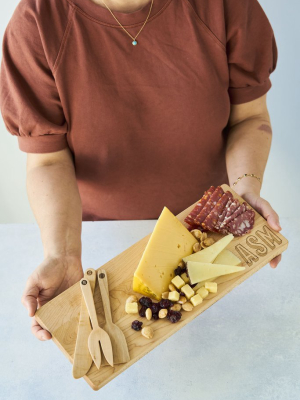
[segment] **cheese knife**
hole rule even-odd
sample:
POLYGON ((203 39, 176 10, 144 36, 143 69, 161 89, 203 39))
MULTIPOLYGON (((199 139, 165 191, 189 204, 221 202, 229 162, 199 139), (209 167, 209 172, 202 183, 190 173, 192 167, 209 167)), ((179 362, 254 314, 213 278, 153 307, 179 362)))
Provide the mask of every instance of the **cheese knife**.
MULTIPOLYGON (((80 314, 77 335, 74 357, 73 366, 73 377, 76 379, 83 377, 89 370, 91 366, 93 361, 89 351, 88 344, 88 338, 92 330, 90 320, 89 314, 85 302, 84 298, 82 295, 80 314)), ((96 271, 90 268, 84 272, 84 279, 89 281, 93 294, 94 290, 96 281, 96 271)))

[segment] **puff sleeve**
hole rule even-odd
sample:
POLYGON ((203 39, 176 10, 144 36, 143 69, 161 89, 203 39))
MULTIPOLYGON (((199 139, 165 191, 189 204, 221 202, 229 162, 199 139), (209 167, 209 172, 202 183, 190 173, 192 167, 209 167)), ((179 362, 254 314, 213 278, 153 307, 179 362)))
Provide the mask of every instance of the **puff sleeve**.
POLYGON ((273 30, 267 17, 262 8, 257 0, 224 0, 224 4, 226 31, 226 49, 228 61, 229 73, 229 96, 232 104, 239 104, 251 101, 264 95, 271 87, 270 74, 275 70, 278 56, 276 43, 273 30))
POLYGON ((68 126, 63 111, 54 76, 49 65, 39 33, 39 26, 34 12, 26 7, 26 1, 21 1, 15 10, 6 28, 3 38, 0 83, 0 99, 1 113, 7 130, 13 135, 17 136, 20 150, 30 153, 47 153, 61 150, 68 146, 66 137, 68 126))

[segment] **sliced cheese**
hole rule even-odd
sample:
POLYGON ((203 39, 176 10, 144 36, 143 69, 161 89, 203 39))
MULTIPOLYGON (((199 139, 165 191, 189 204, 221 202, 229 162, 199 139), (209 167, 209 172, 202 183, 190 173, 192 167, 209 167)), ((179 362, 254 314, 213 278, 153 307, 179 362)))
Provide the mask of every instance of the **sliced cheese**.
POLYGON ((237 266, 242 264, 241 260, 237 257, 230 251, 226 249, 224 249, 216 258, 213 263, 216 264, 230 265, 237 266))
POLYGON ((138 266, 134 274, 133 285, 133 290, 144 295, 160 300, 162 293, 168 291, 168 287, 174 275, 174 271, 183 258, 193 253, 193 245, 198 242, 197 240, 173 214, 165 207, 164 207, 146 247, 138 266))
POLYGON ((212 245, 200 251, 183 258, 183 262, 193 261, 207 263, 212 263, 216 258, 227 246, 233 239, 235 237, 231 234, 229 234, 216 242, 212 245))
POLYGON ((202 263, 198 262, 188 261, 187 266, 188 274, 192 285, 193 284, 206 280, 212 279, 213 277, 225 275, 237 272, 243 271, 246 267, 241 267, 228 265, 224 265, 208 263, 202 263))

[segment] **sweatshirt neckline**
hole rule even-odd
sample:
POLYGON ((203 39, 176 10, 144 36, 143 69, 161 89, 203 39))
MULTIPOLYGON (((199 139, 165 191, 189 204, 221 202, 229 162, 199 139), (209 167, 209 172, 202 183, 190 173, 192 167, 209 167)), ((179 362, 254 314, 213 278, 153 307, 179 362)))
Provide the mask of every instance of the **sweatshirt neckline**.
MULTIPOLYGON (((105 6, 103 7, 97 4, 91 0, 72 0, 73 4, 82 11, 89 16, 105 24, 121 28, 120 26, 105 6)), ((142 24, 144 23, 148 15, 150 8, 151 0, 147 4, 139 10, 135 11, 131 13, 125 13, 111 10, 115 16, 123 26, 126 26, 142 24)), ((150 21, 163 11, 172 0, 153 0, 152 9, 147 23, 150 21)))

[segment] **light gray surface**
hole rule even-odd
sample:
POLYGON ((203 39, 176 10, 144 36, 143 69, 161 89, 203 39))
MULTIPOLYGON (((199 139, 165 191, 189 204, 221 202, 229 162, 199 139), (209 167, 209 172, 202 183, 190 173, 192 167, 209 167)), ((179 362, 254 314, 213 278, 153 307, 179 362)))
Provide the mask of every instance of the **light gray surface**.
MULTIPOLYGON (((278 47, 279 57, 277 68, 271 76, 273 86, 268 95, 268 104, 274 133, 272 147, 269 160, 265 174, 262 196, 266 198, 281 216, 300 216, 297 200, 300 194, 300 185, 291 184, 295 171, 300 171, 300 159, 298 155, 300 140, 298 118, 300 103, 299 91, 300 77, 299 72, 300 56, 298 39, 300 35, 300 26, 299 22, 300 4, 299 0, 259 0, 260 3, 268 17, 274 30, 278 47)), ((7 132, 2 118, 0 117, 0 223, 23 222, 34 222, 34 217, 27 201, 25 180, 26 172, 26 154, 19 150, 16 138, 7 132)), ((5 28, 19 0, 0 1, 0 39, 2 39, 5 28)))
MULTIPOLYGON (((52 342, 38 342, 29 331, 30 321, 19 300, 27 277, 42 259, 42 248, 37 225, 0 225, 1 280, 0 337, 1 355, 0 398, 7 400, 80 400, 84 399, 123 400, 135 399, 152 400, 178 399, 233 400, 300 400, 300 300, 299 281, 300 275, 299 258, 300 220, 282 218, 283 233, 290 241, 289 249, 284 253, 282 264, 274 271, 267 265, 182 329, 99 391, 94 393, 83 379, 74 380, 70 363, 52 342)), ((83 227, 83 266, 97 268, 110 259, 152 231, 155 221, 125 221, 121 222, 84 222, 83 227)))

